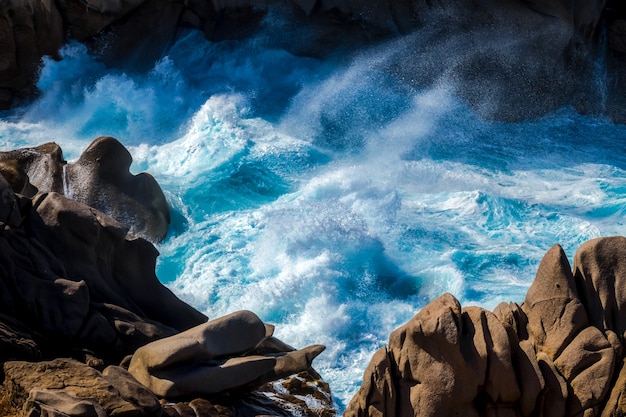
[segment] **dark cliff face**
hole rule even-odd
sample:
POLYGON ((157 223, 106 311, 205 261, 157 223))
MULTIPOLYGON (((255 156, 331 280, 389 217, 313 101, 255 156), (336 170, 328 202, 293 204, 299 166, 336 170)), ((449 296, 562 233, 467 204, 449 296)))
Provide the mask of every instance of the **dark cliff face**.
POLYGON ((322 56, 341 48, 352 52, 385 40, 398 39, 405 44, 389 63, 389 68, 405 79, 426 87, 444 75, 460 94, 483 116, 511 120, 537 116, 568 103, 587 113, 605 112, 619 121, 626 121, 622 108, 624 76, 623 71, 626 31, 624 6, 616 0, 573 1, 482 0, 462 1, 391 0, 381 1, 279 0, 226 2, 167 0, 63 0, 38 2, 10 0, 0 4, 0 38, 6 47, 0 50, 0 106, 6 108, 17 98, 32 94, 40 58, 44 55, 54 55, 68 38, 87 43, 109 65, 148 68, 164 53, 181 28, 191 28, 202 31, 207 39, 213 41, 251 37, 263 30, 269 44, 286 48, 293 53, 322 56), (608 89, 594 80, 598 78, 596 59, 605 58, 608 80, 620 88, 608 89), (276 28, 270 22, 279 20, 276 28))

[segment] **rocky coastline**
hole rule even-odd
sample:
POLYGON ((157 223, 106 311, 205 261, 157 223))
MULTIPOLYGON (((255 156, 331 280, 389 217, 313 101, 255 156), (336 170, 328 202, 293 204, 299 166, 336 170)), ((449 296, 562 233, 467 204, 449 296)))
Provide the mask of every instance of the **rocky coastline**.
POLYGON ((604 114, 621 123, 626 122, 625 104, 626 78, 626 9, 620 0, 595 0, 580 2, 565 0, 534 1, 518 0, 429 1, 425 0, 348 1, 334 0, 277 0, 224 2, 200 0, 6 0, 0 7, 0 110, 37 95, 36 80, 43 55, 59 59, 59 49, 70 40, 84 43, 111 68, 150 68, 167 50, 180 31, 190 29, 201 31, 209 41, 259 37, 269 45, 286 49, 295 54, 322 57, 338 51, 351 53, 384 41, 397 40, 401 46, 385 65, 403 80, 418 87, 427 87, 441 81, 441 75, 454 84, 458 93, 484 117, 513 120, 540 116, 561 106, 570 105, 583 113, 604 114), (425 63, 420 60, 426 47, 431 60, 425 63))
MULTIPOLYGON (((329 386, 311 366, 324 347, 316 345, 297 350, 272 336, 273 327, 246 310, 211 320, 182 301, 159 282, 155 274, 156 249, 150 241, 162 236, 145 228, 128 226, 140 216, 167 217, 147 206, 163 207, 161 187, 147 174, 129 174, 131 156, 120 142, 108 136, 96 139, 73 165, 64 161, 61 148, 54 143, 0 153, 1 290, 0 317, 0 414, 7 417, 166 416, 336 416, 329 386), (90 185, 93 196, 107 196, 106 213, 87 204, 99 204, 78 192, 76 182, 90 185), (138 191, 129 186, 140 177, 138 191)), ((626 416, 626 348, 626 238, 617 236, 594 239, 579 247, 572 267, 559 244, 545 254, 523 303, 502 303, 492 312, 479 307, 462 307, 452 294, 444 294, 421 309, 413 319, 390 334, 389 344, 376 352, 365 371, 361 387, 344 412, 344 417, 383 416, 626 416)))
MULTIPOLYGON (((116 138, 97 138, 74 163, 67 164, 57 143, 0 152, 0 384, 0 415, 9 417, 158 416, 335 416, 329 385, 310 365, 323 346, 295 349, 272 336, 272 326, 251 315, 211 320, 179 299, 158 281, 154 269, 158 253, 153 244, 166 236, 170 219, 169 207, 158 184, 148 173, 130 174, 131 156, 116 138), (215 347, 208 336, 225 328, 237 330, 215 347), (220 384, 194 384, 209 375, 220 384), (189 383, 192 368, 199 375, 189 383), (181 382, 175 388, 162 381, 181 382)), ((212 2, 199 0, 7 0, 0 4, 0 69, 0 110, 36 96, 36 80, 43 55, 60 60, 59 49, 69 41, 83 42, 108 66, 119 68, 151 67, 183 29, 200 30, 210 42, 257 36, 269 15, 282 16, 281 35, 265 40, 298 54, 322 57, 342 48, 353 50, 394 39, 405 46, 388 61, 389 70, 422 86, 433 83, 443 67, 459 84, 457 92, 483 116, 506 120, 534 117, 567 104, 583 113, 602 113, 626 124, 626 8, 619 0, 568 1, 478 0, 467 2, 414 0, 362 1, 320 0, 212 2), (430 38, 442 61, 431 67, 419 62, 419 38, 430 38), (447 60, 447 50, 480 44, 461 59, 447 60), (497 41, 509 35, 519 45, 511 56, 497 41), (605 89, 594 81, 599 60, 603 63, 605 89), (506 94, 489 89, 500 82, 507 86, 506 94)), ((501 303, 494 311, 460 305, 453 295, 445 294, 428 304, 411 321, 393 332, 366 369, 360 389, 346 409, 344 417, 385 416, 626 416, 626 237, 608 237, 587 242, 578 250, 572 267, 558 244, 547 252, 523 303, 501 303)))
POLYGON ((523 303, 500 303, 493 312, 477 307, 462 307, 452 295, 444 294, 423 308, 414 318, 391 334, 388 345, 376 352, 365 372, 362 386, 345 413, 344 417, 369 416, 547 416, 626 416, 626 375, 624 342, 626 326, 626 237, 616 236, 591 240, 581 246, 575 256, 573 270, 560 245, 555 245, 545 254, 523 303))
POLYGON ((159 186, 149 174, 129 174, 130 154, 116 139, 105 137, 96 139, 73 165, 65 163, 60 147, 55 143, 0 153, 0 258, 0 364, 0 416, 78 417, 95 416, 219 416, 290 415, 325 416, 335 415, 329 389, 310 364, 323 348, 315 345, 303 350, 294 349, 272 336, 273 326, 261 322, 252 312, 241 312, 231 317, 209 319, 182 301, 159 282, 154 272, 158 251, 141 235, 154 240, 162 235, 150 226, 152 217, 162 222, 167 206, 159 186), (177 382, 174 388, 157 395, 137 381, 142 375, 177 382), (191 369, 204 371, 199 377, 212 382, 209 387, 196 383, 185 385, 191 369), (187 340, 192 340, 195 347, 190 354, 187 340), (133 360, 140 347, 141 361, 133 360), (89 187, 89 193, 80 192, 82 185, 89 187), (251 333, 251 325, 261 330, 251 333))

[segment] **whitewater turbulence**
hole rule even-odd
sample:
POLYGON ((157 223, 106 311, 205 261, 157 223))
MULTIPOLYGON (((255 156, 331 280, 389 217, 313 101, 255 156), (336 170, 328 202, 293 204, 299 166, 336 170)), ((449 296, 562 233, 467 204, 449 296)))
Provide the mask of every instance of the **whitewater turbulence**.
POLYGON ((36 101, 5 114, 0 124, 0 144, 6 149, 57 141, 66 152, 65 159, 74 160, 93 138, 102 135, 112 135, 128 146, 135 160, 133 171, 149 171, 160 183, 174 212, 169 235, 158 247, 161 253, 157 275, 180 297, 213 318, 241 309, 251 309, 265 321, 276 324, 277 337, 296 347, 322 342, 328 348, 316 361, 316 368, 330 383, 340 412, 355 392, 370 356, 385 342, 391 330, 408 320, 428 301, 449 291, 463 303, 492 308, 503 300, 521 302, 542 256, 554 243, 562 244, 569 257, 582 242, 601 235, 626 234, 626 154, 623 143, 626 128, 598 117, 584 117, 567 108, 534 120, 512 123, 484 121, 465 105, 443 79, 427 89, 409 85, 388 70, 385 53, 373 51, 336 62, 296 56, 249 40, 214 44, 191 32, 184 35, 151 70, 142 74, 108 70, 76 43, 63 48, 63 61, 46 61, 38 85, 43 94, 36 101))

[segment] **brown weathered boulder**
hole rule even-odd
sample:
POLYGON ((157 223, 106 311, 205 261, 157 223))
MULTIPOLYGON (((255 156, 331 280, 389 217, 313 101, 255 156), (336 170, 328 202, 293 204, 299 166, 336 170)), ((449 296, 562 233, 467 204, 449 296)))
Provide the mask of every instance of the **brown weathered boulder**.
POLYGON ((560 245, 556 245, 546 253, 522 305, 501 303, 492 313, 477 307, 462 308, 450 294, 443 295, 426 306, 409 322, 391 334, 388 348, 383 347, 374 356, 364 375, 363 385, 346 410, 345 417, 360 416, 543 416, 547 417, 576 416, 615 416, 623 414, 625 390, 623 364, 624 312, 622 302, 626 293, 623 283, 626 272, 626 237, 611 237, 592 240, 581 246, 576 255, 574 273, 560 245))
POLYGON ((119 373, 110 379, 96 370, 75 360, 63 359, 56 359, 48 362, 5 362, 4 367, 4 383, 2 387, 8 394, 15 404, 21 404, 27 398, 24 411, 27 416, 29 408, 49 408, 71 416, 113 416, 148 415, 156 410, 160 410, 160 405, 156 397, 147 390, 134 390, 135 395, 140 392, 143 397, 126 400, 116 384, 122 383, 122 390, 128 393, 127 384, 138 384, 130 376, 122 380, 119 373), (152 400, 145 399, 152 396, 152 400))

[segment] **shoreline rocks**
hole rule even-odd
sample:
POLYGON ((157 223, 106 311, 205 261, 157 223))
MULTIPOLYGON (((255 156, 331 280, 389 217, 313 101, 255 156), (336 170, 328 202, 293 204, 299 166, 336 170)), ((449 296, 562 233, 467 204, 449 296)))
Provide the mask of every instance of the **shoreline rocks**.
POLYGON ((592 240, 582 245, 576 253, 573 271, 560 245, 556 245, 546 253, 523 303, 502 303, 492 312, 476 307, 462 307, 452 295, 444 294, 427 305, 409 322, 392 332, 388 346, 382 348, 375 354, 365 372, 362 386, 346 410, 344 417, 387 416, 544 416, 548 417, 577 416, 611 416, 626 415, 626 407, 622 400, 626 387, 623 382, 626 328, 626 237, 607 237, 592 240))
POLYGON ((103 197, 113 213, 133 210, 127 199, 139 195, 134 201, 167 204, 153 178, 138 180, 128 172, 130 156, 125 148, 113 138, 98 138, 75 164, 65 165, 60 147, 55 144, 0 153, 0 415, 7 417, 163 416, 174 417, 250 416, 265 414, 289 417, 293 410, 304 416, 335 415, 329 388, 311 367, 311 362, 324 348, 319 346, 296 350, 271 336, 272 327, 255 318, 255 326, 262 329, 262 336, 243 351, 228 349, 249 336, 241 325, 221 325, 232 321, 225 318, 207 322, 207 317, 179 299, 156 278, 155 269, 158 252, 150 242, 131 233, 133 221, 149 211, 125 218, 126 225, 91 206, 68 198, 55 190, 77 190, 81 186, 90 186, 88 197, 74 193, 83 199, 103 197), (144 386, 127 370, 136 352, 159 352, 165 342, 173 359, 164 370, 182 380, 188 375, 188 366, 213 372, 220 377, 210 383, 215 391, 177 389, 178 398, 172 399, 167 391, 157 395, 144 386), (224 347, 218 356, 210 358, 188 351, 185 336, 192 335, 194 347, 203 340, 207 351, 218 345, 224 347), (295 393, 304 389, 320 407, 311 407, 295 393), (257 363, 264 364, 260 373, 248 372, 257 363), (73 167, 66 181, 57 177, 73 167), (124 193, 125 199, 118 199, 116 192, 124 193))
POLYGON ((170 209, 161 188, 150 174, 143 172, 133 176, 129 171, 132 161, 132 157, 126 148, 115 138, 103 136, 96 139, 87 147, 76 162, 69 164, 64 160, 61 148, 55 142, 47 143, 36 147, 0 152, 0 172, 13 188, 15 192, 31 198, 40 193, 55 193, 84 204, 104 213, 122 223, 131 234, 156 242, 160 241, 165 237, 170 221, 170 209))
POLYGON ((0 109, 10 107, 15 98, 32 97, 41 58, 45 55, 58 59, 59 48, 69 40, 83 42, 109 66, 137 70, 149 68, 163 55, 182 29, 199 29, 209 41, 249 38, 262 32, 269 46, 285 48, 295 54, 321 57, 339 50, 354 52, 388 40, 404 40, 404 45, 389 63, 390 70, 404 80, 417 81, 420 88, 427 88, 443 75, 456 85, 459 94, 483 117, 505 120, 515 120, 540 116, 561 106, 572 105, 583 113, 608 115, 618 122, 626 122, 623 104, 626 100, 626 11, 618 0, 596 0, 578 3, 561 0, 534 2, 515 0, 458 2, 453 0, 434 2, 419 0, 354 1, 280 0, 224 2, 201 0, 49 0, 42 2, 9 0, 0 6, 0 41, 8 47, 0 51, 0 109), (433 54, 426 64, 421 56, 427 52, 433 54))

